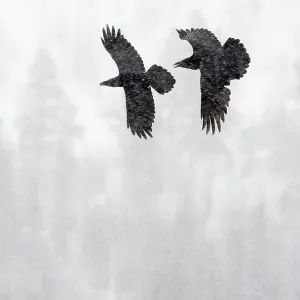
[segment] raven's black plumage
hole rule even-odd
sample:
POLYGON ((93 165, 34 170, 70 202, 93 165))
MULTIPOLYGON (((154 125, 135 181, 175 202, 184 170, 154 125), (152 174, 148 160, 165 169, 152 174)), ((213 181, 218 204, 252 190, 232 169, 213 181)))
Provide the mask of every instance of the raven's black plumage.
POLYGON ((181 67, 195 70, 200 69, 201 75, 200 83, 201 89, 201 117, 203 120, 203 125, 202 129, 206 129, 207 134, 211 127, 213 135, 215 131, 215 125, 217 125, 219 131, 221 131, 221 124, 220 120, 225 121, 225 116, 230 99, 231 92, 225 86, 230 84, 230 80, 243 78, 250 63, 250 58, 243 45, 238 39, 230 38, 222 46, 214 34, 206 29, 193 29, 177 30, 181 39, 186 40, 193 46, 193 55, 190 57, 179 62, 174 65, 176 67, 181 67))
POLYGON ((169 92, 173 87, 175 83, 175 80, 169 72, 160 66, 154 65, 146 72, 141 57, 134 48, 124 37, 121 33, 120 29, 116 32, 113 26, 111 30, 107 25, 106 30, 103 27, 103 38, 101 38, 103 44, 105 48, 109 53, 117 64, 119 71, 119 75, 100 84, 113 87, 123 87, 125 92, 126 99, 127 121, 127 127, 130 128, 133 134, 137 133, 140 138, 142 137, 147 138, 147 134, 152 138, 152 123, 154 122, 155 114, 155 107, 151 89, 150 86, 155 89, 158 93, 163 94, 169 92))

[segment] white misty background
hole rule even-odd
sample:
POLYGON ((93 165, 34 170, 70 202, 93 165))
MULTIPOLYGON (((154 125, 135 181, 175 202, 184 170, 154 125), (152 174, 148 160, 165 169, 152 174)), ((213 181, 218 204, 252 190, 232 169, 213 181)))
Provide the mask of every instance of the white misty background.
POLYGON ((300 299, 300 219, 299 142, 300 132, 300 21, 298 17, 299 6, 297 1, 246 0, 130 1, 57 1, 17 0, 1 3, 0 18, 0 287, 0 300, 96 299, 107 300, 173 299, 296 300, 300 299), (200 73, 172 67, 174 63, 191 55, 192 49, 188 43, 180 40, 175 28, 205 27, 214 32, 223 44, 229 36, 241 39, 251 57, 251 64, 245 77, 231 84, 231 102, 221 134, 205 135, 200 118, 200 73), (125 99, 123 89, 99 87, 99 83, 117 75, 117 67, 101 43, 102 27, 108 24, 120 28, 142 57, 147 70, 152 64, 159 64, 168 69, 178 81, 170 93, 162 96, 153 91, 156 107, 156 116, 152 139, 140 140, 126 128, 125 99))

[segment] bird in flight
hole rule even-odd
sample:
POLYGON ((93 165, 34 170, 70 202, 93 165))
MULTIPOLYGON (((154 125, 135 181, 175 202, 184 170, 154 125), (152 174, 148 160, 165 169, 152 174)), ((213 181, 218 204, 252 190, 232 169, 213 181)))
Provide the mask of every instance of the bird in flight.
POLYGON ((142 59, 135 49, 124 37, 119 28, 117 33, 113 25, 110 31, 108 24, 103 30, 103 38, 101 38, 103 45, 117 65, 119 71, 119 75, 104 82, 100 83, 101 86, 120 87, 124 88, 126 100, 127 122, 127 128, 130 128, 133 135, 137 134, 139 138, 143 137, 147 140, 147 135, 152 137, 152 126, 155 116, 155 107, 151 87, 160 94, 168 93, 173 88, 176 81, 172 75, 165 69, 157 65, 152 65, 146 73, 142 59))
POLYGON ((200 69, 201 77, 200 81, 201 93, 201 119, 203 119, 203 125, 202 130, 206 128, 206 135, 211 128, 213 135, 215 132, 215 124, 220 132, 221 130, 221 124, 220 120, 225 121, 225 116, 230 99, 231 92, 226 86, 230 85, 230 81, 234 79, 241 79, 246 73, 250 63, 250 58, 244 46, 239 39, 228 38, 223 47, 214 34, 206 29, 193 29, 179 30, 176 29, 179 35, 180 39, 189 41, 193 49, 193 55, 181 61, 174 64, 174 68, 179 67, 195 70, 200 69))

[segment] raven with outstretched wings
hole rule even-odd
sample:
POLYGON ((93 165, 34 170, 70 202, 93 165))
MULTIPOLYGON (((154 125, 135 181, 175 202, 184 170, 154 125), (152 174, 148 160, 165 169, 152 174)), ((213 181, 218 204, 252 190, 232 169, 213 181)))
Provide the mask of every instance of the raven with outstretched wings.
POLYGON ((206 29, 193 29, 177 30, 179 34, 180 39, 189 41, 193 49, 193 54, 192 56, 174 64, 174 67, 180 67, 195 70, 200 69, 201 75, 200 83, 201 89, 201 119, 203 119, 203 125, 202 129, 206 129, 207 134, 211 128, 214 135, 216 124, 220 133, 221 130, 221 119, 224 123, 231 92, 226 86, 230 85, 230 81, 234 79, 239 79, 245 75, 250 63, 250 58, 244 46, 238 39, 228 38, 223 47, 214 34, 206 29))
POLYGON ((174 87, 175 81, 174 77, 165 69, 160 66, 152 65, 146 73, 145 68, 142 60, 140 56, 134 48, 124 37, 121 33, 120 29, 116 32, 115 28, 110 29, 107 24, 106 31, 103 27, 103 35, 102 42, 105 48, 109 53, 117 65, 119 71, 119 75, 101 83, 102 86, 119 87, 123 87, 125 92, 127 116, 127 127, 131 129, 133 135, 137 134, 139 138, 144 137, 146 140, 147 134, 152 138, 152 126, 155 116, 155 107, 151 87, 161 94, 168 93, 174 87))

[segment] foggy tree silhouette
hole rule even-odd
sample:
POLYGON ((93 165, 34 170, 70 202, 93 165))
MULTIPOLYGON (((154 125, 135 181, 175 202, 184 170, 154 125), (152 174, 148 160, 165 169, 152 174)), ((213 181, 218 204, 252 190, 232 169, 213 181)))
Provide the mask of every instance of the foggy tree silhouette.
MULTIPOLYGON (((123 214, 126 216, 120 234, 122 247, 128 258, 133 257, 133 263, 127 266, 120 275, 119 281, 120 288, 125 289, 136 289, 133 282, 138 279, 144 282, 149 282, 149 265, 154 256, 151 256, 149 264, 144 262, 143 256, 148 254, 147 245, 152 245, 155 241, 158 228, 158 224, 162 224, 157 213, 159 201, 163 192, 163 179, 161 171, 161 167, 163 158, 160 143, 153 139, 150 143, 137 143, 132 139, 129 141, 125 134, 120 137, 120 148, 122 155, 122 180, 123 184, 121 197, 123 214), (141 245, 145 245, 145 250, 142 256, 139 252, 141 245), (133 276, 127 276, 130 272, 133 276), (127 240, 131 241, 129 244, 127 240)), ((144 295, 141 288, 135 291, 140 296, 144 295)), ((158 123, 161 116, 157 116, 158 123)))
POLYGON ((299 255, 300 245, 299 241, 296 237, 300 235, 299 216, 299 212, 300 206, 299 201, 300 183, 287 186, 280 200, 280 208, 282 212, 282 225, 277 232, 278 240, 278 246, 281 251, 281 258, 282 260, 278 267, 279 267, 283 270, 279 277, 282 288, 282 295, 289 295, 293 299, 298 299, 300 294, 299 281, 300 280, 299 276, 300 260, 299 255))
POLYGON ((74 150, 75 142, 81 137, 82 129, 80 125, 78 125, 74 119, 77 111, 76 107, 70 103, 62 91, 61 95, 57 100, 57 119, 53 121, 59 126, 57 139, 56 152, 56 168, 54 172, 55 183, 54 188, 55 188, 54 205, 57 210, 57 217, 60 215, 60 221, 58 217, 55 223, 57 238, 61 233, 61 251, 64 253, 65 257, 70 257, 70 253, 66 247, 68 242, 67 237, 75 228, 75 224, 81 216, 81 203, 83 199, 79 197, 80 187, 79 165, 74 154, 74 150))
POLYGON ((267 299, 267 291, 268 279, 266 275, 268 260, 266 253, 267 249, 267 245, 269 241, 267 238, 266 207, 264 202, 260 202, 260 203, 253 211, 251 215, 252 222, 249 229, 249 234, 250 248, 248 254, 251 259, 248 263, 249 271, 249 280, 247 289, 249 294, 251 294, 253 298, 260 299, 267 299))
POLYGON ((4 139, 3 134, 3 122, 0 118, 0 179, 0 196, 1 200, 0 205, 0 212, 1 216, 0 219, 3 226, 0 227, 3 231, 8 229, 8 224, 12 225, 18 220, 14 219, 18 216, 15 215, 16 204, 17 205, 14 193, 15 188, 14 183, 14 152, 13 145, 4 139), (9 223, 14 222, 11 224, 9 223))
POLYGON ((292 101, 293 109, 286 114, 287 119, 291 113, 293 121, 291 123, 289 119, 285 121, 289 124, 289 129, 291 129, 294 135, 288 133, 288 138, 287 142, 288 152, 285 156, 289 158, 290 162, 286 167, 286 173, 289 168, 292 172, 290 183, 286 188, 280 200, 280 205, 283 209, 283 219, 286 225, 287 230, 290 235, 290 245, 293 249, 291 255, 293 259, 291 263, 293 267, 292 273, 297 280, 295 296, 300 297, 299 280, 299 276, 295 274, 298 272, 300 263, 298 254, 300 247, 299 242, 294 237, 299 235, 299 219, 296 215, 300 208, 299 201, 297 201, 300 192, 299 175, 299 164, 295 163, 297 162, 300 144, 297 138, 300 133, 299 124, 300 126, 299 118, 300 106, 299 102, 300 88, 300 63, 298 62, 295 67, 296 75, 298 79, 295 96, 292 101))
POLYGON ((300 126, 299 117, 300 107, 299 103, 300 87, 300 65, 299 62, 295 64, 294 70, 298 79, 298 83, 289 100, 278 106, 275 115, 271 119, 274 125, 278 122, 277 118, 281 118, 282 125, 280 127, 277 134, 273 136, 273 140, 271 145, 274 150, 273 151, 268 164, 273 173, 277 174, 286 184, 282 194, 278 200, 281 213, 282 226, 276 231, 278 249, 281 249, 281 263, 278 263, 278 267, 282 270, 281 276, 276 280, 280 281, 282 290, 280 294, 293 299, 298 299, 300 295, 300 283, 299 272, 300 262, 299 255, 300 245, 299 240, 295 237, 299 236, 300 231, 298 213, 300 208, 299 201, 300 184, 299 183, 299 165, 298 160, 300 144, 297 138, 300 133, 300 126))
POLYGON ((74 220, 77 202, 76 193, 79 183, 76 179, 76 161, 73 155, 75 139, 79 137, 81 129, 74 121, 76 110, 74 106, 70 104, 58 80, 54 61, 45 49, 41 49, 37 54, 28 74, 28 83, 25 98, 21 106, 22 110, 16 124, 19 134, 19 150, 21 169, 19 180, 22 184, 19 196, 22 202, 23 225, 29 232, 24 238, 24 256, 35 261, 40 271, 45 271, 43 279, 44 285, 42 292, 46 295, 50 294, 50 289, 54 292, 60 278, 53 278, 53 273, 47 273, 44 262, 45 259, 51 260, 53 269, 58 272, 64 263, 55 257, 65 257, 66 253, 65 249, 66 237, 70 220, 74 220))
MULTIPOLYGON (((61 91, 56 89, 55 76, 55 69, 51 64, 53 63, 47 53, 42 51, 37 54, 35 61, 29 71, 29 77, 25 99, 22 104, 22 112, 16 123, 19 134, 19 150, 22 167, 22 172, 21 177, 23 185, 23 189, 22 193, 27 201, 28 212, 27 221, 36 228, 42 229, 43 212, 52 210, 52 201, 53 187, 52 187, 55 158, 55 141, 57 133, 56 125, 54 121, 56 110, 55 104, 56 98, 61 91), (43 207, 43 204, 50 205, 50 207, 43 207)), ((49 221, 47 217, 43 220, 49 221)))
POLYGON ((243 134, 239 152, 243 154, 242 178, 246 181, 250 181, 260 174, 265 174, 268 178, 267 184, 261 193, 258 192, 257 197, 259 201, 264 201, 265 194, 268 190, 279 189, 273 200, 278 205, 282 220, 278 226, 271 219, 267 219, 268 228, 263 229, 262 217, 257 215, 255 224, 251 223, 252 215, 247 218, 249 225, 247 231, 247 244, 251 246, 246 254, 247 272, 247 291, 252 294, 256 291, 258 299, 272 299, 276 298, 297 299, 297 287, 300 281, 296 279, 299 266, 298 258, 299 246, 294 238, 298 235, 296 219, 292 215, 297 211, 297 207, 289 204, 298 192, 297 187, 298 168, 297 161, 299 150, 299 144, 295 136, 299 135, 299 123, 296 116, 299 109, 297 102, 286 97, 284 104, 280 99, 281 95, 274 99, 265 109, 263 120, 261 124, 248 128, 243 134), (285 187, 281 196, 281 186, 285 187), (294 106, 292 110, 287 106, 294 106), (293 219, 295 223, 289 222, 293 219), (277 125, 280 119, 280 126, 277 125))
MULTIPOLYGON (((82 244, 82 250, 85 254, 81 264, 90 266, 86 275, 88 279, 88 283, 95 291, 99 289, 107 292, 111 287, 112 283, 116 285, 113 292, 117 289, 117 285, 115 272, 119 272, 119 264, 116 264, 119 254, 114 251, 114 246, 119 244, 119 228, 120 220, 119 213, 127 199, 116 199, 111 196, 109 188, 111 187, 115 188, 115 184, 114 172, 119 174, 122 173, 121 162, 122 164, 122 155, 114 155, 112 152, 108 158, 104 153, 88 157, 84 157, 81 168, 82 172, 82 182, 85 199, 89 199, 89 205, 85 205, 82 244)), ((113 112, 109 111, 102 115, 110 125, 112 131, 126 135, 127 131, 126 124, 126 116, 122 107, 114 108, 113 112)), ((125 101, 120 98, 119 101, 125 101)), ((119 195, 120 198, 124 195, 119 195)))
POLYGON ((236 204, 233 201, 233 205, 237 205, 236 209, 228 212, 226 240, 226 254, 227 259, 222 259, 225 266, 222 273, 224 288, 224 293, 226 298, 237 299, 247 299, 249 291, 249 283, 251 280, 249 277, 249 268, 251 268, 252 258, 249 254, 248 247, 253 247, 251 239, 249 241, 249 236, 253 234, 253 221, 252 219, 253 215, 249 216, 244 203, 236 204), (230 276, 226 275, 230 273, 230 276))
POLYGON ((10 283, 16 275, 11 271, 14 263, 8 257, 18 256, 19 246, 18 240, 19 238, 21 229, 19 225, 20 214, 18 214, 18 204, 15 193, 17 186, 15 175, 16 162, 15 160, 16 156, 14 144, 9 141, 4 137, 3 130, 3 122, 0 118, 0 237, 1 235, 0 244, 0 262, 1 266, 0 279, 1 283, 0 298, 7 299, 4 293, 10 289, 10 283))
MULTIPOLYGON (((270 171, 273 175, 277 175, 290 181, 290 180, 295 181, 298 173, 298 165, 294 163, 297 158, 300 148, 300 144, 295 139, 299 132, 298 125, 296 120, 297 116, 297 110, 295 109, 287 112, 287 103, 271 103, 265 110, 267 115, 264 119, 263 123, 256 126, 253 126, 246 131, 244 137, 243 150, 248 152, 249 160, 245 166, 245 171, 250 172, 257 165, 250 162, 260 160, 261 160, 261 164, 270 171), (281 126, 276 125, 279 119, 281 122, 281 126), (273 134, 275 126, 277 132, 273 134)), ((292 101, 285 101, 292 105, 292 101)))

